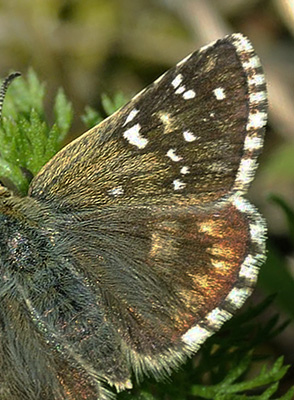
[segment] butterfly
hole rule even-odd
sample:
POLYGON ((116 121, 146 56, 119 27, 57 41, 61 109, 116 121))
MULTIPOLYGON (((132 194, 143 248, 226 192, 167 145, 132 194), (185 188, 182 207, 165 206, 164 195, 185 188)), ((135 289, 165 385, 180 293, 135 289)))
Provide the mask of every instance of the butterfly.
POLYGON ((0 267, 1 273, 0 296, 0 396, 2 400, 103 400, 111 397, 111 385, 118 391, 132 388, 132 375, 139 379, 145 374, 161 378, 185 361, 240 308, 251 293, 256 282, 259 268, 265 258, 265 222, 256 209, 244 198, 257 166, 257 158, 263 148, 263 138, 267 115, 267 100, 265 80, 260 62, 248 39, 241 34, 231 34, 193 53, 164 74, 113 115, 65 147, 50 160, 32 180, 27 197, 17 197, 2 187, 0 193, 0 267))

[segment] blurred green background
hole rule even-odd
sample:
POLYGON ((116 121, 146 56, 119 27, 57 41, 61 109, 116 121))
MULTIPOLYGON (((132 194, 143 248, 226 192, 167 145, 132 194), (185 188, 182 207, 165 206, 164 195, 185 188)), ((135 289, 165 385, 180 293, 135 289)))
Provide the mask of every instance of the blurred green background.
MULTIPOLYGON (((294 216, 294 106, 294 0, 288 0, 7 0, 0 0, 0 74, 3 78, 10 71, 18 70, 25 74, 30 66, 47 85, 46 108, 50 110, 57 88, 62 86, 74 107, 74 122, 71 132, 72 139, 82 133, 85 128, 80 117, 86 105, 101 109, 101 96, 104 92, 111 96, 120 91, 129 98, 155 79, 168 68, 199 47, 232 32, 242 32, 249 37, 261 59, 267 77, 269 96, 269 123, 264 150, 257 175, 249 195, 267 219, 269 229, 268 260, 262 271, 257 289, 254 294, 253 301, 259 300, 268 294, 276 292, 278 296, 271 312, 278 312, 282 319, 294 318, 294 216)), ((268 346, 274 355, 284 354, 288 363, 294 364, 294 326, 292 322, 285 331, 268 346)), ((293 372, 288 375, 289 382, 294 382, 293 372)))

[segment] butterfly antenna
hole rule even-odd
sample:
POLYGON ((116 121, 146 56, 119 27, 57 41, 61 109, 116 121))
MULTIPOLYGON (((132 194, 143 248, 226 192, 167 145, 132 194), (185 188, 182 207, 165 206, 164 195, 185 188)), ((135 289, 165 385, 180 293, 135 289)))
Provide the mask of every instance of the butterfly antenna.
POLYGON ((21 76, 21 73, 19 72, 16 72, 12 73, 5 78, 1 86, 0 91, 0 121, 2 117, 2 112, 3 104, 6 92, 10 84, 16 77, 21 76))

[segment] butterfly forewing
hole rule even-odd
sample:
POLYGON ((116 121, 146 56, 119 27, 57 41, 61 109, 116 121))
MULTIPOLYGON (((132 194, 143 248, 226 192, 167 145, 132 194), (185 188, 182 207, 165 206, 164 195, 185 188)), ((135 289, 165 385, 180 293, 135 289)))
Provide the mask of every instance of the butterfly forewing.
POLYGON ((251 61, 256 59, 253 50, 242 36, 235 35, 221 40, 203 50, 198 51, 170 70, 117 113, 65 148, 46 165, 32 182, 30 195, 41 200, 53 202, 58 209, 67 208, 76 209, 125 204, 131 205, 146 204, 163 204, 177 202, 203 205, 227 195, 233 190, 237 177, 239 181, 238 189, 244 190, 251 179, 255 166, 255 159, 261 148, 265 113, 265 88, 263 82, 251 83, 254 76, 263 76, 260 65, 251 61), (240 160, 244 157, 249 159, 243 163, 240 172, 240 160), (244 147, 246 138, 249 143, 249 153, 244 147), (252 94, 252 90, 256 96, 255 102, 252 94))
POLYGON ((242 197, 253 177, 257 156, 261 152, 266 114, 266 98, 264 78, 259 61, 247 39, 238 33, 226 37, 192 54, 156 81, 115 114, 64 148, 44 167, 31 183, 28 200, 37 203, 44 214, 43 229, 50 244, 52 259, 46 261, 46 275, 38 271, 30 274, 30 285, 24 285, 22 291, 25 304, 37 329, 54 350, 55 368, 65 399, 104 399, 107 395, 101 382, 108 382, 119 390, 131 387, 131 373, 151 372, 158 378, 179 364, 224 323, 250 294, 257 277, 258 268, 264 257, 264 222, 254 207, 242 197))

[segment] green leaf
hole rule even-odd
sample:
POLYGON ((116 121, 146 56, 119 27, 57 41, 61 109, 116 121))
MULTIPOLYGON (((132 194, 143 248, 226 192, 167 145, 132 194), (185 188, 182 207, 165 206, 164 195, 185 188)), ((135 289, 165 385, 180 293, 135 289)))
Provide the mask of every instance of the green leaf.
POLYGON ((32 108, 35 109, 38 114, 44 116, 43 104, 43 100, 45 95, 45 84, 40 82, 35 72, 30 68, 25 79, 22 77, 15 79, 10 86, 8 91, 4 102, 3 113, 13 118, 13 119, 17 119, 18 115, 21 114, 29 116, 32 108))
POLYGON ((293 400, 294 394, 294 387, 290 388, 288 392, 284 395, 282 397, 281 396, 279 400, 293 400))
POLYGON ((89 106, 85 106, 85 111, 81 118, 85 125, 87 129, 91 128, 102 122, 104 118, 111 115, 123 106, 128 101, 122 93, 118 93, 112 98, 105 94, 102 94, 102 100, 101 98, 103 110, 106 112, 104 116, 93 108, 89 106))
POLYGON ((85 109, 85 111, 81 118, 87 129, 89 129, 100 123, 103 119, 103 118, 100 113, 99 113, 91 107, 90 106, 86 106, 85 109))
POLYGON ((105 111, 108 116, 112 114, 120 108, 126 103, 126 99, 124 95, 121 93, 116 93, 114 97, 112 98, 111 98, 105 94, 102 94, 102 105, 105 111))
POLYGON ((54 106, 55 121, 51 127, 46 120, 43 101, 45 93, 45 85, 39 81, 34 71, 30 69, 26 77, 17 78, 9 87, 4 103, 3 112, 3 117, 0 126, 0 170, 2 182, 6 182, 11 190, 21 194, 26 194, 31 177, 37 174, 40 169, 60 148, 63 140, 70 128, 73 115, 72 107, 62 90, 59 90, 55 99, 54 106))
POLYGON ((21 170, 17 165, 12 165, 14 164, 10 163, 2 158, 0 158, 0 180, 13 190, 13 189, 18 193, 24 193, 27 191, 28 187, 28 183, 26 179, 25 179, 21 170))
POLYGON ((55 101, 54 108, 54 113, 56 121, 56 126, 58 127, 59 133, 58 137, 56 137, 57 141, 60 143, 63 141, 69 130, 72 122, 73 116, 73 111, 72 104, 68 101, 62 88, 61 87, 58 91, 55 101))
POLYGON ((273 393, 275 393, 278 388, 278 382, 286 373, 290 366, 283 366, 283 357, 281 357, 271 366, 264 365, 261 370, 258 376, 250 380, 246 380, 239 383, 232 383, 242 376, 251 364, 251 356, 246 356, 234 367, 232 369, 224 380, 220 384, 210 386, 194 385, 191 388, 191 394, 195 396, 199 396, 206 399, 215 399, 219 400, 230 399, 239 399, 244 398, 265 400, 270 399, 273 393), (257 396, 244 395, 250 391, 256 390, 266 385, 271 385, 261 395, 257 396))

